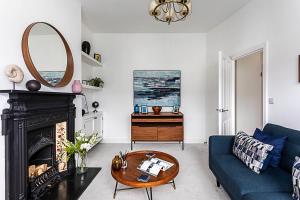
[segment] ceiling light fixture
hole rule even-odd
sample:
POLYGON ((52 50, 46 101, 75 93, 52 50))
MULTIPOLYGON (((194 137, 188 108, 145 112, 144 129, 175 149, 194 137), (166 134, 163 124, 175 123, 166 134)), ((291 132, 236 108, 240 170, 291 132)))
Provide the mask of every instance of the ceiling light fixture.
POLYGON ((166 22, 170 25, 171 22, 176 22, 180 21, 185 20, 187 16, 191 14, 191 6, 192 8, 191 0, 151 0, 149 11, 150 15, 155 17, 155 19, 162 22, 166 22))

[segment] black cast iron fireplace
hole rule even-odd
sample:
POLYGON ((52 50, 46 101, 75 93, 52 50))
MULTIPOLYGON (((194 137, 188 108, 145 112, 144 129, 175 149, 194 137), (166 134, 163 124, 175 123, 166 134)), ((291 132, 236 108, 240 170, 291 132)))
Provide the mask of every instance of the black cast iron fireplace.
POLYGON ((36 92, 19 91, 14 90, 12 91, 0 91, 0 93, 9 93, 9 98, 8 102, 11 108, 4 109, 1 116, 2 120, 2 134, 5 135, 6 169, 6 200, 41 199, 44 194, 61 181, 63 177, 71 173, 75 166, 74 157, 67 161, 62 145, 66 139, 74 142, 74 134, 75 106, 73 102, 76 94, 68 93, 36 92))

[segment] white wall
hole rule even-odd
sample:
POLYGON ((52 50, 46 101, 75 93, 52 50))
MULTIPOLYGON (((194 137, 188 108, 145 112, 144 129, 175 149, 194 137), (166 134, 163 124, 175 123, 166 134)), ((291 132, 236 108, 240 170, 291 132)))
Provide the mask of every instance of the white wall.
POLYGON ((300 0, 253 0, 248 4, 224 22, 209 32, 207 40, 208 70, 208 85, 212 86, 208 90, 208 94, 207 99, 213 99, 214 101, 208 104, 209 121, 210 134, 217 130, 217 115, 213 112, 217 104, 217 80, 218 76, 217 59, 217 53, 220 49, 228 55, 235 55, 235 54, 265 42, 269 40, 269 69, 268 73, 269 79, 268 84, 269 96, 274 98, 275 104, 269 106, 269 122, 283 125, 296 129, 300 129, 300 125, 299 121, 300 117, 300 91, 299 93, 300 86, 298 82, 298 56, 300 53, 300 28, 299 24, 300 14, 299 10, 300 4, 300 0))
POLYGON ((236 62, 236 99, 236 131, 244 131, 249 134, 252 134, 256 128, 263 129, 263 102, 262 75, 261 77, 263 63, 262 56, 262 52, 258 52, 239 59, 236 62))
POLYGON ((105 142, 130 142, 130 115, 133 111, 133 70, 181 70, 182 75, 181 110, 185 115, 185 138, 186 142, 203 142, 205 138, 206 125, 205 124, 205 97, 206 93, 205 89, 206 71, 206 36, 202 34, 95 34, 93 40, 94 40, 95 50, 102 54, 104 66, 99 75, 104 79, 105 85, 103 91, 98 96, 98 100, 103 101, 104 111, 104 136, 105 142))
MULTIPOLYGON (((33 79, 24 62, 21 49, 21 43, 22 35, 27 26, 32 23, 38 21, 45 21, 55 26, 62 33, 69 44, 73 54, 74 63, 75 67, 75 71, 73 79, 79 79, 81 75, 80 70, 81 56, 80 58, 81 24, 81 4, 80 0, 63 0, 65 1, 57 0, 12 0, 8 1, 2 1, 0 9, 0 23, 2 28, 0 32, 1 43, 0 52, 0 65, 1 69, 0 74, 0 81, 1 79, 0 89, 3 90, 12 88, 12 84, 7 79, 3 72, 5 66, 9 64, 17 64, 22 68, 25 74, 25 80, 17 86, 17 89, 26 89, 25 84, 27 80, 33 79)), ((5 150, 4 141, 4 136, 0 136, 0 186, 0 199, 4 199, 5 187, 5 177, 4 173, 5 163, 4 148, 5 150)), ((71 83, 64 88, 56 89, 51 89, 43 86, 41 90, 48 91, 60 91, 71 92, 71 83)), ((8 107, 7 100, 7 95, 0 95, 0 111, 4 108, 8 107)))

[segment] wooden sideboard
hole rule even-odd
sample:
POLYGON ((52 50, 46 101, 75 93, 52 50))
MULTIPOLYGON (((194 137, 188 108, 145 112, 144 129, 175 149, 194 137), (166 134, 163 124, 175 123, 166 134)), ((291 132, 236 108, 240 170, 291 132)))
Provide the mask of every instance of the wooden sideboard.
POLYGON ((138 141, 147 142, 147 141, 152 142, 178 142, 182 144, 182 149, 184 149, 184 117, 182 113, 175 114, 170 112, 161 112, 158 116, 153 113, 143 114, 137 114, 133 113, 131 116, 131 150, 133 147, 133 143, 138 141))

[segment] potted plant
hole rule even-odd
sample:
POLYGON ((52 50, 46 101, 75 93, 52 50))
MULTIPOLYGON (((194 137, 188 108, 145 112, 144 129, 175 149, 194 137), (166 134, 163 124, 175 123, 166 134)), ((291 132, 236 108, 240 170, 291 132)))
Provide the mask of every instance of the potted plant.
POLYGON ((75 133, 75 141, 74 143, 68 140, 64 143, 64 147, 65 151, 67 154, 67 160, 69 160, 72 155, 75 154, 77 160, 76 161, 76 170, 77 174, 81 174, 85 173, 87 169, 86 167, 87 157, 87 153, 99 140, 99 138, 98 133, 95 133, 89 136, 88 136, 84 133, 80 131, 75 133))
POLYGON ((101 78, 97 77, 89 80, 88 79, 88 84, 92 86, 99 87, 103 88, 104 84, 104 82, 101 78))

